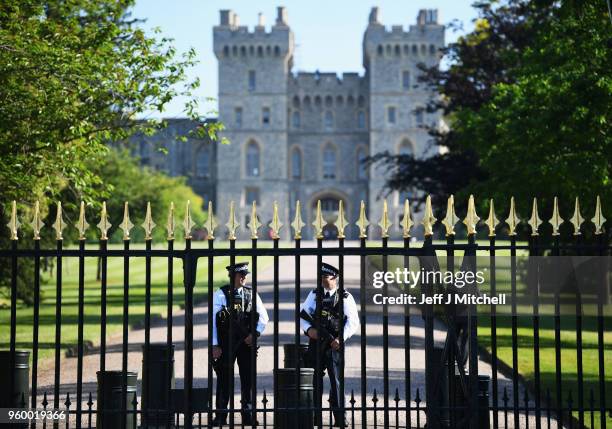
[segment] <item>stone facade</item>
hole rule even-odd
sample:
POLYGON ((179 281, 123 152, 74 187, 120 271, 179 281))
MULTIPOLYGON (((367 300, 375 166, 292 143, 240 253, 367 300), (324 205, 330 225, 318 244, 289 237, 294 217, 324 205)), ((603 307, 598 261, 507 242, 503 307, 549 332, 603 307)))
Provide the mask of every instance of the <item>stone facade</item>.
MULTIPOLYGON (((359 161, 367 155, 387 151, 392 153, 409 152, 421 157, 429 155, 428 135, 421 125, 440 122, 439 115, 421 111, 433 94, 418 82, 418 64, 437 65, 440 58, 440 50, 444 45, 444 27, 438 23, 436 10, 420 10, 416 25, 386 27, 379 21, 378 8, 372 8, 363 40, 363 62, 366 74, 293 72, 294 36, 288 23, 286 8, 279 7, 274 25, 267 29, 261 16, 254 29, 239 25, 238 16, 231 10, 220 11, 220 22, 213 30, 215 54, 218 60, 219 84, 219 120, 226 125, 222 135, 230 141, 230 145, 217 145, 208 177, 206 195, 214 200, 216 215, 223 225, 227 220, 230 202, 234 200, 242 229, 241 238, 248 238, 247 226, 252 200, 256 200, 264 238, 270 233, 266 225, 271 221, 273 202, 279 202, 284 229, 283 238, 289 238, 292 233, 288 225, 294 217, 295 201, 301 201, 303 218, 307 225, 303 232, 304 238, 312 238, 312 223, 317 201, 321 200, 325 218, 333 222, 339 199, 343 200, 351 226, 346 229, 347 238, 357 238, 358 232, 353 222, 358 218, 360 201, 366 201, 370 223, 379 223, 382 206, 380 199, 386 173, 377 168, 367 171, 359 161)), ((395 225, 391 232, 392 236, 401 236, 397 224, 403 210, 404 195, 394 193, 388 200, 391 220, 395 225)), ((335 228, 326 228, 326 235, 335 236, 335 228)), ((379 228, 371 228, 370 236, 375 238, 379 228)))

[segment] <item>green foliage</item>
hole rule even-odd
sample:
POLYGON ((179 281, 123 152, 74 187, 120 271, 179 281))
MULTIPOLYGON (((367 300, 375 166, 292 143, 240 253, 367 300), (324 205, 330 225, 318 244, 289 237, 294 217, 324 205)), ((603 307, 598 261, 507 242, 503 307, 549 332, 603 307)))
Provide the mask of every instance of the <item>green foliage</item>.
POLYGON ((552 197, 558 195, 562 216, 567 219, 572 215, 575 196, 581 197, 584 218, 592 217, 596 194, 601 195, 604 210, 612 208, 612 188, 610 184, 612 96, 612 26, 605 1, 583 2, 554 2, 546 0, 506 0, 501 2, 488 0, 476 3, 479 16, 474 30, 444 50, 451 66, 444 70, 423 67, 422 81, 443 94, 431 102, 427 109, 443 111, 450 130, 428 129, 436 145, 448 150, 425 160, 380 153, 373 161, 384 163, 391 171, 388 189, 420 189, 434 197, 436 205, 442 207, 449 194, 455 194, 459 206, 465 203, 469 194, 476 194, 480 214, 488 210, 487 198, 496 198, 496 209, 507 213, 509 197, 514 194, 522 219, 529 216, 532 197, 538 197, 542 216, 549 217, 552 210, 552 197))

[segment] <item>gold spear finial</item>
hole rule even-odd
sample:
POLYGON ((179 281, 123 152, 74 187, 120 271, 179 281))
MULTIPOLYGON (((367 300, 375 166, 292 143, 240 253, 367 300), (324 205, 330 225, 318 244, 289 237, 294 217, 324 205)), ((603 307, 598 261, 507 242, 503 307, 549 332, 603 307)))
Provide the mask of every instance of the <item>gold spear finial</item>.
POLYGON ((511 197, 509 213, 508 219, 507 217, 506 222, 509 226, 509 235, 511 236, 516 235, 516 228, 519 223, 520 223, 520 219, 517 214, 516 211, 514 197, 511 197))
POLYGON ((79 219, 78 221, 77 228, 79 232, 79 240, 85 240, 85 235, 87 228, 88 230, 89 225, 86 220, 85 211, 85 205, 84 201, 81 201, 80 206, 79 219))
POLYGON ((101 236, 100 240, 107 240, 108 238, 107 234, 111 226, 112 226, 108 220, 107 210, 106 205, 106 201, 102 202, 101 217, 100 221, 97 225, 101 232, 101 236))
POLYGON ((273 206, 273 217, 272 221, 269 225, 272 231, 272 238, 274 239, 278 239, 280 238, 279 233, 283 225, 280 221, 280 219, 278 211, 278 205, 277 201, 274 201, 273 206))
POLYGON ((40 231, 44 224, 41 219, 40 216, 40 206, 39 201, 36 201, 34 210, 33 219, 31 223, 32 229, 33 227, 34 240, 40 240, 40 231))
POLYGON ((130 231, 134 226, 129 217, 129 205, 127 201, 125 201, 124 204, 124 214, 123 219, 119 227, 123 230, 123 241, 130 240, 130 231))
POLYGON ((8 228, 9 226, 10 232, 11 240, 18 240, 18 230, 21 225, 17 217, 16 201, 14 199, 12 202, 11 215, 11 217, 9 223, 7 223, 8 228))
POLYGON ((239 224, 236 219, 235 214, 234 201, 231 201, 230 204, 229 217, 228 221, 225 226, 227 226, 228 230, 228 239, 231 240, 236 240, 236 230, 238 229, 239 225, 239 224))
POLYGON ((386 198, 383 202, 383 209, 380 221, 379 220, 378 226, 380 226, 381 230, 381 237, 384 238, 388 238, 389 236, 388 231, 392 224, 392 223, 389 218, 388 213, 388 208, 387 201, 386 198))
POLYGON ((147 202, 146 213, 144 221, 142 225, 145 231, 145 240, 149 240, 153 239, 151 234, 153 229, 156 225, 153 220, 151 210, 151 206, 150 202, 147 202))
POLYGON ((297 239, 301 239, 301 231, 305 224, 302 220, 301 215, 300 201, 298 200, 296 201, 296 205, 295 216, 293 221, 291 224, 294 230, 294 239, 299 240, 297 239))
POLYGON ((602 226, 606 221, 602 213, 602 209, 601 202, 599 194, 596 199, 596 205, 594 217, 591 219, 595 226, 595 234, 598 235, 603 233, 602 226))
POLYGON ((251 218, 249 224, 249 228, 251 232, 251 239, 257 239, 258 237, 257 232, 259 228, 260 228, 262 224, 259 221, 256 210, 256 201, 253 201, 252 205, 251 218))
POLYGON ((186 240, 192 238, 192 236, 191 232, 196 223, 192 221, 190 205, 190 200, 187 200, 183 224, 184 233, 184 237, 186 240))
POLYGON ((206 228, 208 233, 207 238, 209 240, 213 240, 215 239, 214 232, 218 225, 213 213, 213 205, 212 201, 209 201, 208 205, 208 209, 207 220, 205 224, 205 228, 206 228))
POLYGON ((454 197, 452 194, 447 201, 447 209, 445 217, 442 222, 445 226, 446 230, 446 236, 455 235, 454 227, 459 220, 460 220, 457 216, 454 209, 454 197))
POLYGON ((369 222, 366 216, 366 210, 365 203, 362 199, 361 201, 360 208, 360 213, 359 218, 356 224, 359 228, 360 233, 359 236, 361 238, 367 238, 367 228, 369 224, 369 222))
POLYGON ((474 196, 470 195, 468 202, 468 204, 466 216, 463 222, 466 226, 468 235, 476 234, 476 226, 480 219, 477 214, 475 208, 475 203, 474 196))
POLYGON ((167 240, 174 240, 175 236, 174 237, 176 222, 175 224, 174 206, 174 202, 171 202, 170 204, 166 227, 167 231, 167 240))
POLYGON ((404 203, 404 208, 403 217, 401 222, 401 226, 403 230, 403 238, 410 238, 410 231, 414 223, 411 217, 410 206, 409 200, 407 198, 404 203))
POLYGON ((321 202, 319 199, 317 202, 317 207, 315 217, 315 219, 312 224, 314 227, 315 236, 318 240, 323 238, 323 229, 325 225, 325 223, 322 216, 321 207, 321 202))
POLYGON ((338 239, 342 239, 346 238, 345 234, 345 230, 348 225, 348 222, 345 216, 345 214, 343 201, 342 198, 339 202, 339 212, 336 226, 338 231, 338 239))
POLYGON ((433 216, 433 212, 431 202, 431 197, 429 194, 426 199, 425 209, 423 217, 421 223, 424 228, 424 235, 429 236, 433 235, 433 225, 436 223, 437 219, 433 216))
POLYGON ((532 231, 531 234, 533 236, 537 236, 538 234, 538 229, 541 224, 542 224, 542 220, 539 218, 537 204, 537 200, 534 196, 533 202, 531 218, 529 219, 528 223, 530 226, 532 231))
POLYGON ((61 202, 58 202, 57 207, 56 219, 54 225, 53 223, 53 227, 56 231, 56 240, 63 240, 63 231, 66 227, 67 226, 62 216, 62 209, 61 202))
POLYGON ((579 235, 581 234, 580 229, 581 224, 584 222, 584 218, 582 217, 580 213, 579 199, 580 198, 576 197, 575 202, 575 208, 574 213, 571 219, 570 220, 572 224, 574 227, 574 235, 579 235))
POLYGON ((552 225, 553 229, 552 235, 555 236, 559 235, 559 229, 560 225, 564 222, 560 215, 558 203, 558 199, 555 195, 553 205, 553 211, 552 216, 549 222, 552 225))
POLYGON ((494 200, 490 198, 490 204, 489 215, 485 223, 487 223, 486 224, 489 230, 489 234, 488 232, 489 237, 494 237, 495 235, 495 230, 498 225, 499 225, 499 221, 496 216, 494 206, 494 200))

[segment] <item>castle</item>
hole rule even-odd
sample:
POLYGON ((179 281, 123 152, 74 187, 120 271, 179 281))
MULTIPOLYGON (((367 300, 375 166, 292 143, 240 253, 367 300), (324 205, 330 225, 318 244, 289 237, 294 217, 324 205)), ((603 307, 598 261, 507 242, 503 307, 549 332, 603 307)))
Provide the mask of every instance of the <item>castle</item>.
MULTIPOLYGON (((244 239, 252 204, 256 200, 264 237, 268 234, 267 225, 271 221, 274 200, 278 202, 282 221, 285 225, 283 238, 290 238, 289 222, 293 219, 297 200, 301 201, 303 221, 310 227, 320 199, 325 219, 332 222, 342 199, 348 219, 352 224, 358 219, 361 199, 366 201, 370 223, 378 223, 382 210, 380 197, 385 181, 385 172, 374 167, 368 169, 360 161, 369 155, 383 152, 413 154, 418 157, 427 156, 432 149, 424 125, 439 124, 440 114, 425 112, 424 107, 434 94, 418 81, 418 64, 437 65, 444 42, 444 26, 438 23, 436 10, 420 10, 416 23, 407 30, 399 24, 388 29, 380 22, 378 8, 372 8, 363 40, 364 76, 357 73, 309 73, 293 71, 294 35, 289 25, 286 8, 279 7, 274 25, 266 30, 262 16, 253 31, 239 24, 238 16, 232 10, 221 10, 219 24, 213 28, 214 52, 218 60, 219 90, 219 120, 226 126, 222 134, 230 141, 230 145, 208 145, 184 155, 191 173, 203 183, 196 191, 215 201, 215 211, 220 224, 228 220, 230 202, 234 200, 244 239)), ((390 219, 396 226, 402 216, 404 199, 409 196, 395 192, 388 198, 390 219)), ((357 228, 352 225, 346 229, 347 238, 358 238, 357 228)), ((336 236, 335 227, 325 227, 326 238, 336 236)), ((303 238, 312 238, 312 228, 304 228, 303 238)), ((393 228, 392 236, 401 234, 400 230, 393 228)), ((170 159, 179 150, 170 151, 170 159)))

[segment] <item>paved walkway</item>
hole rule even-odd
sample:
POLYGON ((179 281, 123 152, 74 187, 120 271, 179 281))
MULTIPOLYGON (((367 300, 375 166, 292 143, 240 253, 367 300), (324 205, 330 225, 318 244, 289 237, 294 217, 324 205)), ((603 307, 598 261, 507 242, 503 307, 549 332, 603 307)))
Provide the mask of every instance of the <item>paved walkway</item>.
MULTIPOLYGON (((273 407, 273 323, 276 318, 273 312, 273 266, 259 272, 258 279, 258 291, 268 310, 270 322, 264 334, 259 340, 260 346, 257 373, 257 389, 260 402, 265 389, 269 402, 267 408, 273 407)), ((373 407, 372 397, 375 388, 379 399, 377 406, 383 407, 383 360, 382 315, 373 313, 368 307, 366 337, 366 399, 368 407, 373 407)), ((389 314, 389 350, 390 404, 395 407, 395 390, 398 389, 400 397, 399 407, 405 407, 406 374, 405 370, 404 319, 402 309, 389 314)), ((293 257, 280 257, 279 315, 279 344, 294 343, 295 286, 293 257)), ((424 401, 425 369, 424 340, 425 336, 422 317, 413 315, 410 324, 410 386, 411 406, 416 407, 414 400, 417 388, 424 401)), ((196 305, 194 312, 194 387, 207 387, 207 302, 196 305)), ((361 403, 361 369, 360 348, 361 340, 359 332, 346 343, 345 385, 348 396, 352 390, 358 407, 361 403)), ((174 314, 175 371, 177 387, 182 386, 184 373, 184 316, 182 311, 174 314)), ((141 348, 144 341, 144 329, 136 329, 129 332, 128 367, 130 371, 142 372, 142 357, 141 348)), ((301 303, 316 284, 316 257, 301 257, 301 303)), ((345 287, 356 299, 359 310, 359 257, 345 257, 345 287)), ((95 352, 84 357, 84 401, 89 393, 96 394, 96 372, 99 367, 99 354, 95 352)), ((62 403, 65 393, 69 392, 74 402, 77 358, 63 358, 62 363, 62 403)), ((412 411, 409 417, 404 409, 397 414, 392 410, 389 417, 391 427, 422 426, 425 422, 425 412, 412 411)), ((107 339, 106 369, 121 370, 121 335, 107 339)), ((42 365, 39 381, 39 392, 53 392, 53 368, 42 365)), ((163 322, 151 329, 151 342, 166 342, 166 326, 163 322)), ((498 378, 500 399, 505 387, 510 400, 508 406, 512 406, 512 382, 499 373, 498 378)), ((368 426, 374 426, 374 421, 382 428, 383 416, 381 410, 368 412, 368 426)), ((445 330, 437 323, 433 335, 437 344, 444 344, 445 330)), ((479 373, 491 375, 491 366, 479 360, 479 373)), ((360 412, 355 412, 355 427, 363 427, 360 412)), ((514 427, 512 413, 508 412, 508 428, 514 427)), ((500 427, 504 427, 504 414, 499 412, 500 427)), ((521 427, 526 427, 526 417, 520 415, 521 427)), ((535 418, 529 415, 529 426, 534 428, 535 418)), ((334 265, 338 260, 332 257, 324 260, 334 265)), ((282 367, 283 355, 282 348, 279 352, 279 362, 282 367)), ((235 397, 236 407, 240 403, 238 393, 235 397)), ((524 387, 520 386, 520 398, 523 398, 524 387)), ((239 392, 239 381, 236 377, 236 388, 239 392)), ((268 424, 272 419, 271 412, 267 417, 268 424)), ((262 412, 258 421, 263 422, 262 412)), ((206 416, 202 416, 202 421, 206 423, 206 416)), ((553 420, 551 427, 557 427, 553 420)))

